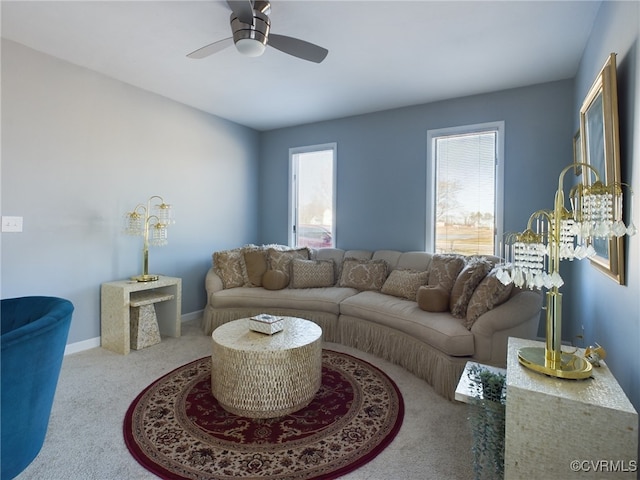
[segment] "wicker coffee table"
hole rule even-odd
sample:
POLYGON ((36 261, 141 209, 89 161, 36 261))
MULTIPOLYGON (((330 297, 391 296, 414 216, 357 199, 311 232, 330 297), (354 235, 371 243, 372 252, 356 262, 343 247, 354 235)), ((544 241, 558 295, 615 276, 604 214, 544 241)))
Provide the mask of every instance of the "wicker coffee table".
POLYGON ((321 382, 322 344, 322 329, 313 322, 293 317, 284 317, 283 331, 270 335, 249 330, 249 319, 245 318, 227 323, 217 328, 212 334, 212 364, 211 377, 212 393, 224 409, 234 414, 252 418, 271 418, 286 415, 307 406, 319 389, 321 382))

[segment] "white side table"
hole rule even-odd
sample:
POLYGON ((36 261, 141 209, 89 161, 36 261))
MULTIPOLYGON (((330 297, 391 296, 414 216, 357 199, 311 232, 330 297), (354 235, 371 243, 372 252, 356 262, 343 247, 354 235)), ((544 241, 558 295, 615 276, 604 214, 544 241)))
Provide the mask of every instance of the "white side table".
POLYGON ((131 338, 131 307, 136 305, 153 304, 157 318, 158 327, 160 334, 173 337, 181 337, 181 278, 160 276, 158 280, 150 282, 139 282, 131 280, 109 282, 101 284, 101 347, 122 354, 128 354, 130 350, 131 338))
POLYGON ((505 459, 505 478, 512 479, 547 478, 591 478, 598 479, 637 478, 638 416, 634 408, 610 371, 605 364, 592 370, 592 378, 581 380, 571 380, 554 378, 537 373, 519 364, 517 352, 522 347, 545 347, 542 342, 513 338, 509 338, 508 350, 505 459))

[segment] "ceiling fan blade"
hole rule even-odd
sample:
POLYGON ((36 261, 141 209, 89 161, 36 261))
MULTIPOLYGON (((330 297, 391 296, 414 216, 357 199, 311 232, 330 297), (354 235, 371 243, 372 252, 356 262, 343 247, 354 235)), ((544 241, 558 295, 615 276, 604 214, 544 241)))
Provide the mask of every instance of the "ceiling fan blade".
POLYGON ((233 12, 241 22, 249 25, 253 24, 253 4, 251 0, 227 0, 227 3, 233 12))
POLYGON ((296 38, 270 33, 268 39, 268 45, 273 47, 283 52, 311 62, 320 63, 324 60, 328 53, 328 50, 311 43, 296 38))
POLYGON ((215 42, 200 48, 188 54, 187 57, 191 58, 198 59, 204 58, 220 51, 234 44, 233 37, 231 37, 221 40, 215 42))

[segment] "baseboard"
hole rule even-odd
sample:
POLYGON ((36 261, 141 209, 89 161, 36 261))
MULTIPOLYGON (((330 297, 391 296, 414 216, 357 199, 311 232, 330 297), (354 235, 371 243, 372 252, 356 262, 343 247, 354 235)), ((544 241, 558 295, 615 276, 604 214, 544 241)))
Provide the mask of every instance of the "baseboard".
POLYGON ((94 338, 66 345, 64 354, 65 356, 98 347, 101 345, 100 341, 100 337, 96 337, 94 338))
MULTIPOLYGON (((101 337, 96 337, 90 339, 78 342, 71 343, 66 345, 64 354, 65 356, 94 348, 100 347, 101 343, 101 337)), ((199 310, 194 312, 188 313, 181 316, 181 322, 183 323, 189 321, 196 320, 202 317, 203 310, 199 310)))
POLYGON ((201 310, 189 313, 188 313, 181 316, 181 322, 183 323, 189 321, 196 320, 202 317, 203 315, 204 310, 201 310))

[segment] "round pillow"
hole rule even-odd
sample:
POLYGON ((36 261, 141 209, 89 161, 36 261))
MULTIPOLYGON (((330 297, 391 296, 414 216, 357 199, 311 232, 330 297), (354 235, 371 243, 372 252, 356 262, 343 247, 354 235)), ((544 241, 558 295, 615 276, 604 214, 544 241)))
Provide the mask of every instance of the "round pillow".
POLYGON ((448 311, 450 297, 448 292, 440 285, 424 285, 419 287, 416 298, 419 308, 428 312, 443 312, 448 311))
POLYGON ((283 272, 279 270, 267 270, 264 274, 262 278, 262 285, 264 289, 271 290, 277 290, 284 289, 289 283, 289 277, 283 272))

